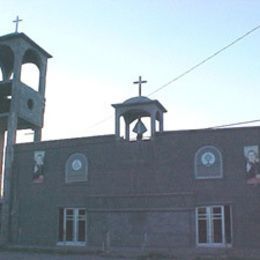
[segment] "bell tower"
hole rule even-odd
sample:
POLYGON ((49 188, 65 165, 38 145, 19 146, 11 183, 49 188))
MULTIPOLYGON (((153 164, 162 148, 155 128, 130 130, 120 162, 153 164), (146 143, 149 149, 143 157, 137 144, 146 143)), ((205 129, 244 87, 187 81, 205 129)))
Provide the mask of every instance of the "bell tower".
POLYGON ((44 110, 45 104, 45 89, 47 65, 47 60, 52 57, 43 49, 27 36, 23 33, 18 33, 16 28, 16 32, 11 34, 5 35, 0 37, 0 69, 2 73, 2 78, 0 78, 0 166, 0 173, 3 184, 2 226, 1 234, 2 241, 7 240, 8 236, 9 219, 11 198, 11 183, 13 155, 13 147, 16 142, 16 136, 17 130, 24 129, 32 129, 34 133, 34 141, 37 142, 41 141, 41 133, 43 125, 44 110), (38 89, 36 90, 21 81, 22 65, 27 63, 32 63, 38 68, 39 74, 38 89), (5 161, 3 162, 4 148, 5 150, 5 161), (2 179, 2 171, 4 168, 4 173, 2 179))
POLYGON ((121 139, 121 125, 120 118, 123 117, 125 125, 125 140, 130 141, 130 126, 136 119, 137 121, 132 131, 137 134, 136 138, 137 142, 143 139, 143 134, 147 131, 147 127, 150 131, 150 138, 152 139, 155 135, 156 131, 163 132, 163 113, 168 112, 158 100, 152 100, 142 95, 141 90, 142 84, 148 82, 142 80, 141 75, 138 81, 132 83, 139 85, 139 96, 131 98, 119 104, 115 104, 111 105, 115 108, 115 134, 117 139, 121 139), (141 119, 146 117, 150 118, 150 126, 146 127, 141 119), (159 129, 156 129, 156 121, 159 122, 159 129))

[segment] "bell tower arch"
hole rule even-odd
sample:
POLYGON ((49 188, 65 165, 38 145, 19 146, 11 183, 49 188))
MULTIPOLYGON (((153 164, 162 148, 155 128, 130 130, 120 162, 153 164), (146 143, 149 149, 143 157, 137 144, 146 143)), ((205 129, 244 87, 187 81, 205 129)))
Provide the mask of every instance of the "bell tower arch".
MULTIPOLYGON (((8 235, 9 219, 11 196, 11 183, 13 155, 13 147, 16 142, 16 134, 19 129, 32 129, 34 133, 34 141, 37 142, 41 141, 41 135, 43 124, 45 101, 45 91, 47 64, 47 60, 52 57, 43 49, 26 35, 23 33, 16 32, 11 34, 5 35, 0 37, 0 65, 2 73, 2 79, 0 82, 0 162, 3 161, 4 148, 5 150, 5 155, 3 180, 3 193, 1 241, 7 240, 8 235), (39 79, 38 90, 36 90, 21 81, 22 65, 28 63, 32 63, 38 67, 39 71, 39 79)), ((2 165, 1 163, 0 174, 2 180, 2 165)))

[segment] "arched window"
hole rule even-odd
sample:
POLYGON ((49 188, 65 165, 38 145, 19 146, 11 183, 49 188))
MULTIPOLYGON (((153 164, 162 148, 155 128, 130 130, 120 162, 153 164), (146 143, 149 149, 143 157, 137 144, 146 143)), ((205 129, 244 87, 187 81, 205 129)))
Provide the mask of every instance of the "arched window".
POLYGON ((194 166, 195 174, 195 178, 199 179, 218 178, 222 178, 223 176, 223 168, 222 157, 221 153, 216 147, 212 146, 203 146, 197 151, 195 155, 194 166))
POLYGON ((31 63, 27 63, 22 65, 21 77, 21 81, 27 85, 28 86, 37 91, 38 91, 39 85, 39 81, 40 73, 38 68, 35 64, 31 63))
POLYGON ((66 162, 65 169, 65 182, 67 183, 80 182, 84 182, 88 180, 88 162, 87 158, 84 154, 80 153, 75 153, 71 155, 70 155, 66 162))
POLYGON ((21 79, 21 81, 27 85, 28 86, 37 91, 38 91, 39 87, 40 73, 41 63, 41 59, 39 55, 36 51, 31 49, 27 49, 24 54, 22 62, 21 79))
POLYGON ((150 122, 150 118, 146 117, 143 117, 139 119, 135 119, 132 123, 131 121, 130 128, 130 140, 133 141, 138 140, 137 133, 135 132, 137 129, 138 128, 137 125, 139 120, 141 120, 141 125, 144 132, 142 135, 142 139, 149 140, 151 136, 150 122), (135 127, 136 129, 134 132, 135 127))
POLYGON ((2 81, 6 81, 10 79, 10 76, 13 71, 14 61, 14 56, 13 52, 10 47, 9 47, 5 45, 0 45, 0 80, 2 81))

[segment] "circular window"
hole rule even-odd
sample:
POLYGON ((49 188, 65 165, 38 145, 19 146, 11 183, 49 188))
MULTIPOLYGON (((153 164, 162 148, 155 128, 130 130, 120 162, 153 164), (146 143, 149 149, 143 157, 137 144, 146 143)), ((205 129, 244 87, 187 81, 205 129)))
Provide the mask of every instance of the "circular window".
POLYGON ((75 159, 72 163, 72 169, 75 171, 79 171, 82 167, 82 163, 80 159, 75 159))
POLYGON ((214 154, 211 152, 206 152, 201 156, 201 160, 202 164, 206 166, 206 167, 210 167, 211 166, 215 163, 216 159, 214 154))
POLYGON ((28 109, 32 110, 34 106, 34 103, 32 99, 28 99, 27 104, 28 109))

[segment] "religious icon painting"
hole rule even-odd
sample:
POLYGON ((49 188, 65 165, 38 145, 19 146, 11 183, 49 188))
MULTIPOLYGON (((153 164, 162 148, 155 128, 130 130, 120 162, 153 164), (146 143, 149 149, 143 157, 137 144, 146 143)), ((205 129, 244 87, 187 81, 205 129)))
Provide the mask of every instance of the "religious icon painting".
POLYGON ((35 151, 34 154, 34 160, 33 177, 33 182, 36 183, 43 183, 44 179, 44 165, 45 155, 45 151, 35 151))
POLYGON ((244 154, 246 162, 246 175, 247 183, 250 184, 260 184, 260 170, 259 153, 259 149, 258 145, 254 145, 252 146, 245 146, 244 149, 244 154))

